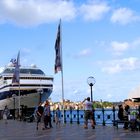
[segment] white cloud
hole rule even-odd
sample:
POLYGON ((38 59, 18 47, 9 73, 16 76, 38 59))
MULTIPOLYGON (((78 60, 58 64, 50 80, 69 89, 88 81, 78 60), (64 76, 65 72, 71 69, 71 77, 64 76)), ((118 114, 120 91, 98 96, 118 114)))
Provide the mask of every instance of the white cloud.
POLYGON ((78 54, 78 56, 89 56, 91 53, 91 49, 88 48, 86 49, 81 50, 78 54))
MULTIPOLYGON (((107 3, 98 1, 89 1, 89 3, 83 3, 83 4, 76 7, 74 1, 66 0, 0 0, 0 22, 1 24, 6 23, 11 23, 16 25, 25 26, 35 26, 41 24, 57 21, 61 18, 63 21, 68 20, 66 21, 74 19, 77 15, 81 15, 85 20, 89 21, 93 21, 100 20, 109 12, 111 8, 107 3)), ((115 10, 114 11, 111 18, 112 23, 117 23, 122 24, 124 25, 133 21, 136 21, 140 19, 139 17, 135 15, 134 11, 131 10, 127 8, 120 8, 115 10)))
POLYGON ((131 42, 124 42, 112 41, 110 44, 112 51, 112 53, 116 55, 120 55, 124 54, 124 52, 128 51, 134 48, 136 48, 140 46, 140 38, 138 38, 136 39, 131 42))
POLYGON ((135 47, 139 47, 140 45, 140 38, 135 39, 132 43, 132 46, 135 47))
POLYGON ((112 50, 113 48, 113 53, 118 54, 116 55, 120 55, 129 48, 129 43, 127 42, 122 42, 112 41, 111 44, 112 50))
POLYGON ((88 57, 89 56, 92 54, 92 50, 89 48, 84 48, 86 49, 81 50, 75 54, 74 53, 74 58, 88 57))
POLYGON ((135 15, 133 11, 127 8, 120 8, 116 10, 115 9, 112 15, 111 20, 113 23, 118 23, 124 25, 125 25, 134 21, 140 20, 139 19, 139 17, 135 15))
POLYGON ((92 3, 88 4, 84 4, 80 7, 80 11, 83 15, 85 20, 98 20, 102 19, 105 14, 110 10, 110 7, 105 3, 92 3))
POLYGON ((103 73, 104 72, 106 72, 110 74, 113 74, 128 70, 133 70, 138 69, 140 68, 139 63, 140 65, 140 60, 138 58, 134 57, 131 57, 122 59, 117 60, 113 60, 106 63, 104 62, 102 63, 106 65, 102 68, 103 73))
MULTIPOLYGON (((86 94, 87 96, 87 92, 85 84, 87 85, 87 83, 84 83, 78 84, 82 81, 80 80, 76 80, 78 81, 72 80, 73 81, 68 80, 65 82, 64 93, 64 98, 67 99, 74 101, 78 100, 79 101, 84 99, 85 97, 86 94)), ((54 83, 55 87, 54 85, 53 95, 52 93, 51 97, 53 100, 54 101, 58 101, 62 99, 62 86, 60 80, 56 82, 55 80, 56 83, 54 83)))
POLYGON ((18 25, 27 26, 37 25, 40 24, 54 21, 58 20, 61 18, 64 20, 68 20, 73 19, 76 15, 76 10, 72 2, 71 1, 53 0, 13 0, 0 0, 0 22, 3 23, 10 22, 18 25))

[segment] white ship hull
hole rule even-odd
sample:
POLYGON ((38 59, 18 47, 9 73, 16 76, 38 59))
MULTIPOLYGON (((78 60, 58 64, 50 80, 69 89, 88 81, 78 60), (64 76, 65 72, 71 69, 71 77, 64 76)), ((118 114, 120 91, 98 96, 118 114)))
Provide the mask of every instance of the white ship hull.
POLYGON ((9 109, 18 109, 19 107, 26 106, 29 108, 31 108, 36 106, 40 103, 38 102, 43 102, 49 97, 52 92, 53 86, 53 77, 44 75, 44 72, 39 69, 34 67, 33 68, 25 67, 27 68, 21 67, 20 70, 20 74, 19 79, 20 77, 20 83, 16 84, 12 83, 13 74, 14 70, 14 67, 6 67, 0 74, 0 110, 2 110, 3 109, 5 105, 7 105, 9 109))
POLYGON ((0 110, 3 110, 6 105, 7 105, 9 109, 15 109, 13 108, 18 109, 19 107, 19 100, 20 102, 20 107, 23 106, 27 106, 27 108, 35 108, 33 107, 37 106, 40 101, 40 94, 36 93, 32 93, 34 94, 29 94, 24 96, 20 96, 20 98, 17 96, 13 98, 14 97, 3 99, 4 100, 0 100, 0 110))

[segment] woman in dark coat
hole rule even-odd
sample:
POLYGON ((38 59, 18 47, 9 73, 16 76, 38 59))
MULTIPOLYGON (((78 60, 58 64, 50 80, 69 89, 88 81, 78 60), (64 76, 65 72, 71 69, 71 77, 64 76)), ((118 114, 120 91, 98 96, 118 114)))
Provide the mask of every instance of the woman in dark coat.
POLYGON ((124 120, 124 110, 122 105, 119 105, 118 116, 118 117, 120 120, 124 120))

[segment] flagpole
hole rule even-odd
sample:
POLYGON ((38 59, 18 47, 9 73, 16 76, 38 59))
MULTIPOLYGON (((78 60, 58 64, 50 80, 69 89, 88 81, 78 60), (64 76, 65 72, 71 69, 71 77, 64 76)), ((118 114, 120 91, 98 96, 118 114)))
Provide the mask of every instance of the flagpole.
POLYGON ((62 105, 63 119, 63 124, 65 122, 64 113, 64 89, 63 74, 63 69, 62 54, 62 40, 61 33, 62 35, 61 22, 61 18, 58 26, 57 36, 55 44, 55 50, 56 54, 55 63, 55 73, 58 73, 58 71, 61 71, 61 75, 62 87, 62 105))
POLYGON ((20 82, 19 85, 19 90, 18 94, 19 98, 19 117, 21 120, 21 114, 20 107, 21 103, 20 96, 21 98, 20 93, 20 82))
POLYGON ((63 82, 64 84, 63 79, 63 70, 61 71, 61 75, 62 87, 62 103, 63 115, 63 123, 65 123, 65 119, 64 116, 65 114, 64 113, 64 108, 65 110, 64 106, 65 108, 64 103, 64 86, 63 82))
POLYGON ((60 52, 61 56, 60 59, 61 57, 61 68, 62 66, 61 71, 61 75, 62 89, 62 99, 63 113, 63 123, 65 123, 65 121, 64 114, 65 116, 64 111, 65 107, 64 109, 65 105, 64 107, 64 86, 63 73, 63 61, 62 57, 63 59, 62 54, 62 30, 61 25, 62 27, 61 22, 61 18, 60 20, 60 34, 61 36, 60 41, 61 39, 60 44, 60 48, 61 54, 60 52))
POLYGON ((13 61, 14 60, 10 61, 13 63, 15 67, 12 80, 12 85, 15 85, 13 84, 18 85, 18 101, 19 107, 18 108, 19 112, 18 110, 19 119, 21 117, 20 104, 21 104, 20 101, 21 101, 20 98, 20 67, 19 69, 20 65, 20 52, 19 50, 16 61, 15 60, 13 61))
POLYGON ((19 99, 19 118, 21 121, 21 109, 20 111, 21 102, 20 89, 20 50, 18 53, 17 63, 18 67, 18 83, 19 87, 18 85, 19 89, 19 93, 18 91, 19 99))
MULTIPOLYGON (((20 67, 19 69, 19 94, 18 92, 19 96, 19 117, 21 121, 21 109, 20 111, 21 102, 20 89, 20 67)), ((20 64, 19 63, 19 65, 20 65, 20 64)))

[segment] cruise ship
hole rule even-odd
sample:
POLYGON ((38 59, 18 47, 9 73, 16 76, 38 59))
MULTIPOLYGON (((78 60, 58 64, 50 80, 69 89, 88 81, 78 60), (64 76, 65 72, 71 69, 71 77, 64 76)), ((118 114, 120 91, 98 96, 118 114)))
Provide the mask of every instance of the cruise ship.
POLYGON ((20 101, 20 106, 26 106, 30 108, 37 106, 39 102, 42 102, 46 100, 51 95, 53 88, 53 78, 54 77, 45 75, 45 73, 40 69, 33 65, 29 67, 24 67, 20 66, 20 75, 19 73, 20 84, 12 84, 13 73, 14 73, 15 68, 11 62, 9 65, 0 69, 0 110, 2 110, 6 104, 10 109, 15 109, 19 107, 19 103, 20 101))

